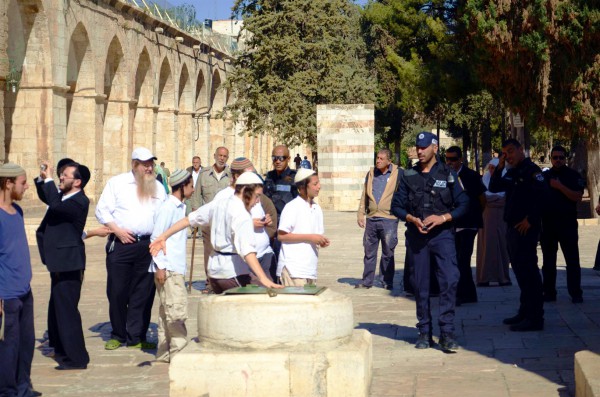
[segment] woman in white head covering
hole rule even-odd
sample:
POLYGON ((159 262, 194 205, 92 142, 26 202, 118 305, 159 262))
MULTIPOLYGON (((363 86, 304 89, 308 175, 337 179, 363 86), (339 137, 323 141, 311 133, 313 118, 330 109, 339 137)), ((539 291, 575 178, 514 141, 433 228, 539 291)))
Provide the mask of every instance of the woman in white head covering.
MULTIPOLYGON (((490 285, 490 282, 496 282, 501 286, 507 286, 512 284, 510 279, 509 270, 509 259, 506 241, 506 224, 503 219, 504 208, 505 204, 505 193, 492 193, 486 190, 486 205, 483 214, 483 229, 479 229, 477 241, 476 278, 478 287, 485 287, 490 285)), ((487 188, 489 188, 490 179, 499 162, 499 158, 493 158, 486 166, 482 181, 487 188)))

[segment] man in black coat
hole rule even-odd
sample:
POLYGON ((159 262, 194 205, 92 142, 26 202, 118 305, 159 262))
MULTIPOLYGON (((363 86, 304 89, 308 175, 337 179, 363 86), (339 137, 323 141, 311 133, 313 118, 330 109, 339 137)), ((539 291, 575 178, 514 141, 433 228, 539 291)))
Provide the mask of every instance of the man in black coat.
POLYGON ((471 267, 471 260, 474 247, 474 242, 479 229, 483 227, 483 220, 482 216, 484 199, 484 193, 486 189, 482 182, 479 174, 475 171, 467 167, 463 162, 462 150, 457 146, 451 146, 446 151, 446 164, 456 171, 460 181, 469 199, 468 209, 466 214, 455 222, 455 238, 457 258, 457 262, 460 273, 460 277, 457 289, 456 305, 459 306, 464 303, 473 303, 477 302, 477 294, 471 267))
POLYGON ((86 260, 83 234, 89 208, 89 200, 83 190, 90 178, 90 172, 87 167, 74 162, 64 165, 59 176, 60 181, 58 190, 51 177, 54 168, 48 163, 44 161, 40 176, 35 180, 38 196, 48 207, 47 212, 38 231, 41 257, 51 275, 51 292, 48 317, 48 330, 56 355, 62 357, 62 364, 55 368, 61 370, 88 368, 89 358, 85 345, 80 314, 78 308, 86 260))

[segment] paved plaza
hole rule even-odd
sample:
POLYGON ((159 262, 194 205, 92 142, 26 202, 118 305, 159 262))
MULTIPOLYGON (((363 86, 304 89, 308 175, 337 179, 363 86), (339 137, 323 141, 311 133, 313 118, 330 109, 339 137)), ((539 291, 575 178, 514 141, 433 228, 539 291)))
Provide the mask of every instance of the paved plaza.
MULTIPOLYGON (((518 286, 478 288, 479 302, 458 307, 456 319, 457 335, 461 348, 456 354, 447 354, 438 349, 417 350, 413 346, 417 338, 414 300, 405 296, 402 290, 402 271, 404 254, 403 225, 399 229, 400 242, 396 251, 397 267, 394 291, 377 288, 356 291, 352 285, 359 282, 362 272, 362 230, 356 226, 356 213, 324 211, 326 234, 331 240, 331 246, 320 251, 318 283, 350 296, 354 304, 356 327, 369 330, 373 335, 373 379, 370 396, 431 396, 542 397, 574 395, 574 352, 587 349, 600 351, 600 277, 592 268, 600 231, 599 225, 579 226, 584 304, 572 305, 566 289, 564 260, 559 252, 558 301, 545 305, 545 330, 541 332, 514 333, 501 323, 502 319, 517 313, 518 286)), ((104 239, 88 240, 87 249, 88 260, 80 307, 91 362, 86 371, 55 371, 56 361, 41 354, 47 351, 43 343, 49 294, 49 275, 40 261, 36 245, 31 246, 35 303, 36 348, 32 372, 33 387, 47 396, 169 396, 168 364, 153 363, 153 353, 123 348, 108 352, 102 347, 109 336, 108 305, 105 292, 106 282, 104 239)), ((202 249, 200 241, 196 248, 194 288, 190 297, 188 328, 190 337, 196 339, 196 313, 202 285, 202 249)), ((156 340, 157 305, 155 301, 149 340, 156 340)), ((32 226, 40 222, 38 217, 30 217, 26 222, 32 226)), ((432 300, 433 317, 437 316, 437 298, 432 300)), ((95 226, 92 218, 87 227, 95 226)), ((439 330, 435 327, 434 335, 439 336, 439 330)))

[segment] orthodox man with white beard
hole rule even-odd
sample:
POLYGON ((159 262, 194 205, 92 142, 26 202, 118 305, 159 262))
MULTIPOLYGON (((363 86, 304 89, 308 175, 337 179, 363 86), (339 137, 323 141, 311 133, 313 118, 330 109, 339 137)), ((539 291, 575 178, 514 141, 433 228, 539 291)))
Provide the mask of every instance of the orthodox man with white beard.
POLYGON ((163 187, 156 179, 154 171, 154 162, 157 158, 147 148, 139 147, 132 152, 132 170, 109 179, 98 202, 96 209, 96 216, 99 222, 110 228, 111 232, 108 238, 106 249, 107 285, 107 294, 109 302, 109 313, 112 330, 110 339, 105 345, 106 350, 115 350, 124 344, 131 348, 155 349, 157 344, 146 341, 146 333, 149 326, 152 306, 155 293, 153 274, 147 271, 152 258, 149 251, 150 237, 153 231, 155 215, 167 196, 163 187))

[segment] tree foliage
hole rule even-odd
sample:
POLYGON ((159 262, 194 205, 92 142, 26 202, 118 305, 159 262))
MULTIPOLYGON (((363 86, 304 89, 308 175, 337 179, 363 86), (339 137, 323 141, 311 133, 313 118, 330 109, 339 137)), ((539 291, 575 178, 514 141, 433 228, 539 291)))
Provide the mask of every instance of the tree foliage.
POLYGON ((584 129, 594 128, 599 115, 600 77, 600 2, 596 0, 466 0, 463 19, 467 32, 467 43, 471 48, 478 76, 492 92, 498 95, 514 110, 526 116, 530 126, 540 123, 567 133, 578 132, 584 129))
POLYGON ((277 140, 292 146, 305 143, 316 149, 316 105, 332 103, 337 104, 372 103, 374 99, 375 83, 365 64, 366 47, 360 32, 360 8, 347 0, 237 0, 233 8, 235 14, 244 19, 244 29, 250 33, 244 50, 234 61, 234 69, 226 83, 236 97, 236 101, 224 110, 236 121, 243 121, 251 134, 271 133, 277 140))

